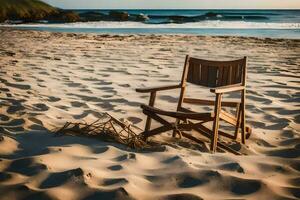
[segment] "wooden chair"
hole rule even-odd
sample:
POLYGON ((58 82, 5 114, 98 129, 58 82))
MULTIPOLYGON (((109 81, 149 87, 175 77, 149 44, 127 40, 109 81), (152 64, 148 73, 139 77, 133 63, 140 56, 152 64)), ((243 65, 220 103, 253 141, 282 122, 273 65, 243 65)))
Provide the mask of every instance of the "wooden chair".
POLYGON ((181 82, 179 84, 160 87, 135 89, 139 93, 150 93, 149 105, 142 104, 143 113, 147 115, 145 130, 141 133, 145 141, 148 137, 168 131, 173 130, 173 137, 179 135, 200 143, 207 142, 193 136, 185 132, 187 130, 195 130, 210 140, 210 148, 211 152, 215 152, 217 147, 238 154, 239 153, 228 147, 220 140, 219 135, 227 137, 237 141, 239 131, 241 134, 241 142, 245 145, 245 140, 251 135, 251 128, 246 126, 245 111, 246 77, 247 57, 238 60, 228 61, 213 61, 194 58, 186 56, 181 82), (156 94, 159 91, 170 90, 173 89, 180 89, 180 94, 177 107, 177 111, 168 111, 153 107, 155 102, 156 94), (215 94, 215 100, 198 99, 185 97, 187 82, 209 88, 211 92, 215 94), (193 111, 183 107, 183 103, 214 106, 214 111, 210 113, 201 113, 193 111), (240 100, 237 102, 222 101, 223 94, 236 91, 240 91, 240 100), (219 121, 222 120, 236 127, 235 128, 234 134, 229 134, 219 130, 219 121), (232 107, 236 108, 236 116, 222 110, 222 107, 232 107), (150 131, 151 122, 151 118, 163 125, 150 131), (166 116, 175 118, 175 122, 171 123, 161 117, 166 116), (202 124, 213 121, 212 130, 202 124))

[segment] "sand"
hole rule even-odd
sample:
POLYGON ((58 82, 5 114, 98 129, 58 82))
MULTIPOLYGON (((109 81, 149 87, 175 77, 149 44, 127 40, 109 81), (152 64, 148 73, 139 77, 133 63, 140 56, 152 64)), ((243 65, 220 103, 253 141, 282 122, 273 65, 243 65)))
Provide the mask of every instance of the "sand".
MULTIPOLYGON (((109 35, 55 33, 6 29, 0 29, 0 130, 5 139, 0 142, 0 200, 27 199, 263 199, 296 199, 300 198, 300 47, 300 40, 234 37, 189 36, 185 35, 109 35), (228 153, 211 154, 195 145, 184 140, 172 139, 169 132, 152 139, 167 142, 162 147, 152 151, 142 152, 132 150, 120 145, 83 137, 67 136, 56 137, 48 131, 59 127, 67 121, 94 121, 105 111, 120 119, 125 119, 142 128, 145 122, 145 118, 138 105, 148 102, 148 95, 134 92, 136 87, 155 86, 178 83, 181 76, 185 54, 201 58, 225 60, 248 56, 247 115, 248 124, 253 127, 253 134, 242 149, 246 156, 238 156, 228 153)), ((160 92, 156 106, 170 110, 175 110, 179 91, 160 92)), ((207 91, 192 87, 189 96, 213 96, 207 91)), ((235 94, 228 97, 234 98, 235 94)))

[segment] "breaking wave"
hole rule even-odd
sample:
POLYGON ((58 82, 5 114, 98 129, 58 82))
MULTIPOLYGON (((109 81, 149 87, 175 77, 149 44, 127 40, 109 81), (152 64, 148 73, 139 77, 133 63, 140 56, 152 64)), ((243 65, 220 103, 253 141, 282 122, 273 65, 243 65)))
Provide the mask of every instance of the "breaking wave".
POLYGON ((0 25, 0 26, 17 27, 26 27, 30 28, 31 27, 36 28, 43 27, 48 28, 46 27, 57 28, 67 28, 98 29, 113 28, 118 29, 127 28, 125 29, 132 28, 184 28, 207 29, 300 29, 300 23, 289 23, 267 22, 257 22, 235 21, 208 20, 206 21, 196 22, 192 22, 179 24, 175 23, 159 24, 150 24, 139 22, 110 22, 106 21, 88 22, 79 22, 75 23, 55 24, 44 23, 26 24, 4 24, 0 25))

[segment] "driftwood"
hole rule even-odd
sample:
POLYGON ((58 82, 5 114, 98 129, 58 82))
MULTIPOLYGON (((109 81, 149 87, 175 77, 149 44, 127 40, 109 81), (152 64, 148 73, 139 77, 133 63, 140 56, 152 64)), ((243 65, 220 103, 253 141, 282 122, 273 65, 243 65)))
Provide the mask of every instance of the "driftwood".
POLYGON ((131 148, 137 149, 144 148, 149 146, 139 135, 134 132, 138 130, 138 128, 129 123, 119 121, 119 120, 113 117, 109 113, 104 113, 102 117, 91 123, 90 124, 86 123, 70 122, 66 122, 64 126, 60 129, 53 131, 57 136, 62 135, 77 135, 98 138, 105 141, 112 142, 116 142, 127 146, 131 148))
MULTIPOLYGON (((133 149, 148 149, 158 145, 152 142, 148 143, 144 140, 142 132, 142 130, 128 122, 122 122, 114 117, 107 113, 104 113, 100 118, 95 121, 91 123, 79 122, 67 122, 60 128, 54 131, 56 136, 69 135, 84 136, 96 138, 109 142, 115 142, 129 147, 133 149)), ((241 155, 241 153, 220 142, 218 148, 226 152, 227 151, 237 155, 241 155)), ((202 140, 197 139, 189 134, 177 130, 181 132, 182 136, 189 138, 195 142, 204 144, 202 140)))

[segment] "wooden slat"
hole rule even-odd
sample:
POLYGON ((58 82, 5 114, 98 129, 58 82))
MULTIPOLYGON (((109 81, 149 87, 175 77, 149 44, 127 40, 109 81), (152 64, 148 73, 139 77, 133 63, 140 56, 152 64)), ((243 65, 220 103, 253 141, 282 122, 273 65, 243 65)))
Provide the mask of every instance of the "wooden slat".
POLYGON ((237 122, 237 121, 236 117, 230 114, 223 110, 221 110, 220 114, 220 118, 225 121, 235 126, 236 126, 237 122))
POLYGON ((192 113, 196 113, 195 112, 183 107, 179 107, 178 110, 178 111, 190 113, 188 112, 192 113))
POLYGON ((161 115, 163 115, 176 118, 185 119, 192 119, 205 120, 213 118, 211 113, 187 113, 181 112, 167 111, 160 109, 149 106, 142 104, 141 106, 144 111, 147 111, 161 115))
POLYGON ((211 87, 216 87, 217 83, 216 85, 217 81, 217 67, 213 66, 212 66, 208 68, 208 86, 211 87))
POLYGON ((193 79, 194 69, 193 63, 190 62, 189 65, 187 76, 187 81, 191 83, 193 83, 193 79))
POLYGON ((210 91, 214 93, 223 93, 236 91, 240 91, 245 90, 245 86, 243 86, 240 84, 234 84, 232 85, 227 85, 214 88, 211 88, 210 91))
POLYGON ((233 84, 242 82, 242 78, 241 67, 244 68, 246 63, 245 62, 245 58, 237 60, 231 61, 213 61, 189 57, 190 70, 188 72, 188 82, 204 86, 213 87, 220 86, 224 86, 229 84, 233 84))
MULTIPOLYGON (((197 127, 193 127, 193 129, 197 131, 200 134, 210 139, 211 139, 212 135, 212 131, 204 126, 202 125, 197 125, 197 127)), ((236 151, 233 149, 224 144, 223 144, 221 139, 220 138, 218 142, 217 140, 217 148, 220 147, 218 148, 225 149, 227 151, 232 153, 236 155, 241 155, 241 153, 237 151, 236 151)), ((220 131, 219 130, 220 135, 222 135, 224 134, 220 131)), ((192 122, 188 121, 190 122, 188 123, 194 123, 192 122)))
POLYGON ((219 66, 218 69, 218 74, 217 87, 221 86, 222 85, 223 73, 223 66, 219 66))
POLYGON ((191 57, 190 58, 190 62, 192 62, 198 64, 202 64, 208 66, 218 66, 222 65, 225 66, 234 65, 243 64, 244 62, 244 58, 236 60, 230 61, 215 61, 202 59, 191 57))
POLYGON ((199 72, 198 76, 199 80, 198 79, 198 84, 201 84, 202 80, 201 81, 202 73, 202 67, 203 67, 201 63, 199 66, 199 72))
MULTIPOLYGON (((184 98, 183 101, 185 103, 195 104, 204 105, 214 105, 215 103, 215 101, 213 100, 196 99, 194 99, 196 98, 184 98)), ((235 102, 223 101, 222 104, 222 106, 227 107, 236 107, 239 102, 235 102)))
POLYGON ((232 65, 232 71, 231 84, 236 84, 237 82, 236 72, 238 67, 238 65, 234 65, 233 67, 232 65))
POLYGON ((207 86, 208 74, 208 66, 204 65, 202 65, 201 68, 201 85, 207 86))
POLYGON ((228 76, 229 72, 229 70, 227 66, 223 66, 223 74, 221 84, 221 86, 227 85, 228 76))
POLYGON ((239 82, 242 82, 243 80, 244 72, 246 69, 246 67, 242 65, 240 65, 239 70, 239 82))
POLYGON ((141 133, 142 137, 146 138, 145 139, 151 136, 152 136, 168 131, 174 129, 170 126, 164 126, 166 125, 150 130, 151 131, 145 131, 141 133))
POLYGON ((168 85, 155 87, 143 88, 138 88, 137 87, 136 92, 142 93, 146 93, 158 91, 167 90, 181 88, 181 84, 177 84, 175 85, 168 85))
POLYGON ((229 71, 227 79, 227 84, 232 84, 232 70, 233 72, 232 67, 231 65, 229 66, 228 67, 228 73, 229 71))
POLYGON ((193 78, 193 83, 198 84, 199 84, 200 71, 199 66, 197 66, 194 62, 192 66, 193 66, 193 76, 192 74, 193 78))
MULTIPOLYGON (((211 137, 213 133, 213 131, 207 128, 203 125, 199 125, 201 124, 197 125, 198 130, 200 131, 200 130, 207 133, 208 134, 207 137, 211 137)), ((219 135, 232 139, 234 139, 234 136, 224 132, 220 130, 218 132, 219 135)))

